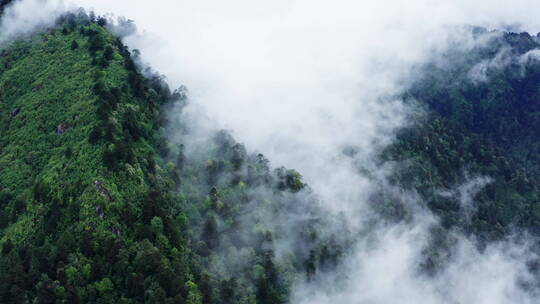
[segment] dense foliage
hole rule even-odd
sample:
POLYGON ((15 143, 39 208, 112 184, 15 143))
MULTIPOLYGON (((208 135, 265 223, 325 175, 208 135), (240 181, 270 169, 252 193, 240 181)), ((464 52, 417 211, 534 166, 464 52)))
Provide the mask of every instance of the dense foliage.
MULTIPOLYGON (((136 51, 130 52, 120 39, 110 33, 106 19, 82 12, 65 14, 52 29, 0 47, 0 303, 224 303, 287 303, 291 287, 296 282, 316 280, 317 276, 335 268, 354 240, 341 220, 321 212, 318 200, 297 171, 283 167, 273 170, 263 154, 250 154, 225 131, 212 131, 197 141, 189 139, 200 134, 183 120, 182 109, 189 100, 185 87, 171 92, 160 76, 147 69, 141 72, 136 51)), ((451 229, 476 237, 482 245, 509 235, 518 226, 538 236, 540 232, 539 180, 540 176, 540 105, 540 60, 536 59, 537 38, 525 34, 477 32, 477 37, 490 37, 473 49, 453 49, 440 60, 418 68, 420 77, 406 94, 406 101, 423 112, 410 118, 415 122, 397 133, 395 142, 380 153, 379 165, 392 167, 390 182, 396 186, 389 192, 383 182, 372 198, 372 206, 389 220, 408 220, 411 211, 402 197, 414 192, 441 220, 441 226, 434 229, 432 246, 426 250, 425 269, 434 272, 450 253, 451 229)))
MULTIPOLYGON (((474 34, 478 42, 473 49, 452 48, 440 58, 418 69, 419 78, 404 97, 413 107, 422 108, 421 114, 414 115, 412 125, 399 131, 395 142, 382 153, 381 161, 395 164, 391 181, 401 189, 418 194, 429 208, 441 218, 442 227, 434 232, 434 243, 427 257, 426 265, 433 270, 449 253, 444 251, 450 247, 441 244, 452 243, 446 231, 456 229, 477 239, 481 247, 488 242, 502 239, 523 228, 534 236, 540 236, 540 212, 539 195, 540 161, 539 157, 540 145, 540 63, 534 50, 539 47, 538 38, 525 34, 478 31, 474 34)), ((381 191, 374 199, 376 208, 391 218, 403 219, 407 217, 407 211, 399 200, 381 191)))
POLYGON ((138 52, 131 52, 107 30, 107 20, 82 12, 64 15, 53 29, 10 43, 0 51, 0 302, 5 303, 143 303, 286 303, 291 283, 297 280, 307 280, 337 264, 345 237, 319 233, 325 222, 317 217, 317 203, 296 171, 283 168, 271 172, 267 160, 260 154, 250 155, 225 132, 216 132, 197 153, 187 153, 182 142, 168 142, 165 132, 183 122, 169 121, 168 111, 181 107, 186 101, 185 89, 170 91, 159 76, 146 71, 144 77, 136 63, 138 52), (297 240, 290 251, 276 251, 281 238, 297 240), (285 224, 292 225, 297 236, 286 235, 285 224))
POLYGON ((456 50, 446 55, 449 59, 441 65, 431 64, 421 69, 422 77, 410 91, 411 96, 424 102, 434 111, 447 119, 463 126, 466 130, 479 135, 494 145, 505 151, 506 155, 514 160, 531 175, 538 175, 540 166, 540 136, 538 132, 540 121, 538 116, 540 111, 540 63, 537 49, 540 45, 538 38, 525 33, 482 33, 478 35, 492 35, 487 43, 480 44, 471 50, 462 51, 456 50))
POLYGON ((192 258, 182 226, 173 207, 168 181, 162 178, 155 160, 154 135, 158 127, 155 117, 159 106, 169 96, 160 96, 146 85, 146 81, 136 70, 128 52, 121 43, 88 17, 71 15, 62 26, 27 39, 14 42, 2 52, 0 81, 1 117, 0 149, 2 253, 0 264, 0 294, 3 302, 23 302, 37 299, 37 303, 66 302, 108 302, 121 298, 159 302, 166 298, 175 299, 186 298, 199 292, 193 285, 192 258), (151 228, 159 221, 163 227, 158 231, 151 228))

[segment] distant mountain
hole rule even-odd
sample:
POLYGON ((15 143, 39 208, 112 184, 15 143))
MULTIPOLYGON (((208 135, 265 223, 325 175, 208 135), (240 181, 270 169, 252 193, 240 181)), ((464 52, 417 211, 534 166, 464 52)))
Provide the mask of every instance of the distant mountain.
MULTIPOLYGON (((396 141, 381 154, 381 161, 390 161, 399 163, 392 178, 393 183, 403 189, 418 193, 429 209, 441 217, 444 230, 435 231, 432 251, 427 254, 427 263, 433 270, 445 255, 440 250, 446 250, 443 239, 449 244, 447 230, 454 229, 476 238, 481 246, 511 235, 517 231, 525 230, 535 236, 540 236, 540 60, 539 39, 526 33, 489 32, 481 30, 476 33, 476 39, 486 41, 471 49, 452 47, 443 55, 430 63, 418 68, 419 77, 404 97, 412 106, 422 108, 424 112, 413 117, 414 124, 398 132, 396 141)), ((401 218, 405 216, 398 200, 389 200, 382 195, 377 201, 380 211, 394 218, 401 218)))
POLYGON ((459 48, 449 50, 445 55, 447 62, 429 65, 421 70, 422 77, 410 91, 411 97, 419 99, 440 115, 462 126, 467 130, 480 136, 505 151, 505 155, 509 156, 521 165, 528 175, 538 175, 540 163, 540 118, 540 49, 539 38, 525 33, 483 33, 492 36, 487 43, 482 44, 471 50, 459 51, 459 48))

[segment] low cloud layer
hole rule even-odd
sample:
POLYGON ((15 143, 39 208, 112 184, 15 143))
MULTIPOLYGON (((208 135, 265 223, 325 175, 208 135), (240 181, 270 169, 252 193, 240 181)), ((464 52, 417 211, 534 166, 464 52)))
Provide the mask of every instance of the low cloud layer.
POLYGON ((378 231, 376 235, 359 243, 355 255, 346 262, 341 275, 346 277, 330 277, 318 284, 298 287, 291 303, 314 304, 341 303, 402 303, 406 304, 421 303, 483 303, 536 303, 536 295, 533 291, 525 289, 524 285, 534 283, 534 279, 528 273, 525 263, 534 258, 526 245, 509 242, 492 245, 481 254, 468 239, 459 238, 450 265, 435 277, 430 277, 420 274, 417 266, 427 239, 426 231, 428 227, 418 223, 411 226, 398 226, 378 231), (330 290, 323 286, 334 286, 330 290))
POLYGON ((73 9, 73 6, 68 6, 60 1, 28 0, 23 1, 15 1, 7 7, 3 17, 0 22, 0 45, 12 38, 26 35, 38 29, 50 26, 63 13, 69 9, 73 9))
MULTIPOLYGON (((329 211, 346 213, 351 227, 363 232, 368 199, 374 186, 372 180, 356 172, 359 164, 382 178, 386 173, 373 165, 373 155, 392 141, 393 131, 407 124, 407 114, 415 109, 406 108, 397 97, 416 78, 412 68, 434 58, 450 45, 466 49, 477 43, 462 26, 471 25, 536 32, 540 30, 540 20, 532 13, 540 9, 539 1, 390 1, 261 1, 158 0, 154 1, 84 0, 70 1, 63 4, 53 1, 46 9, 36 10, 39 0, 23 0, 9 11, 1 26, 1 37, 22 33, 46 22, 67 4, 96 9, 99 14, 109 13, 134 19, 140 32, 125 39, 129 47, 142 50, 142 59, 165 76, 173 88, 183 84, 189 88, 191 104, 186 110, 194 121, 208 128, 227 128, 250 149, 264 152, 275 165, 285 165, 301 172, 329 211), (344 149, 352 147, 356 152, 352 158, 343 154, 344 149)), ((530 279, 525 265, 531 259, 526 244, 501 243, 493 245, 480 254, 471 241, 459 235, 452 263, 436 277, 424 277, 416 271, 421 253, 428 241, 429 229, 437 220, 430 213, 416 217, 413 223, 375 229, 369 238, 361 240, 336 279, 332 274, 327 279, 335 279, 344 285, 328 290, 309 285, 296 286, 292 303, 532 303, 534 294, 521 287, 530 279)))
MULTIPOLYGON (((126 40, 129 45, 142 51, 144 61, 167 76, 172 88, 184 83, 190 90, 192 104, 202 108, 217 126, 232 130, 236 138, 251 148, 262 151, 275 163, 297 168, 320 193, 335 199, 335 185, 344 183, 362 185, 363 181, 347 174, 348 164, 343 164, 345 173, 337 166, 337 174, 327 175, 329 163, 341 162, 340 153, 345 146, 355 145, 367 159, 375 147, 386 144, 393 129, 402 125, 405 111, 398 100, 391 100, 416 76, 410 74, 411 67, 430 59, 431 55, 445 49, 449 42, 462 35, 455 27, 471 24, 493 28, 510 28, 534 32, 540 29, 540 21, 530 15, 540 4, 530 1, 515 3, 479 1, 414 1, 404 4, 399 1, 339 1, 330 3, 323 1, 270 1, 254 3, 250 1, 236 0, 223 3, 212 1, 120 1, 80 0, 73 2, 88 8, 94 8, 100 13, 109 13, 134 19, 141 31, 126 40)), ((460 40, 460 47, 465 47, 472 42, 466 37, 460 40)), ((337 208, 346 207, 334 202, 337 208)))

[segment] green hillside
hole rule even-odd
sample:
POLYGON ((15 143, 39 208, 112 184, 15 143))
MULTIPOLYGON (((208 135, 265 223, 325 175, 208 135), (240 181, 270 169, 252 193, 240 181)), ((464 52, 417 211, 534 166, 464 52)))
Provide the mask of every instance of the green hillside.
POLYGON ((143 299, 147 283, 149 291, 156 293, 165 292, 172 299, 199 293, 189 283, 192 278, 190 259, 192 255, 186 245, 187 240, 172 204, 170 192, 173 182, 156 162, 155 137, 159 105, 169 97, 158 93, 146 86, 146 82, 136 70, 129 54, 122 44, 99 25, 73 19, 64 26, 13 43, 3 50, 0 61, 0 146, 1 232, 2 254, 0 262, 0 292, 3 302, 23 302, 34 299, 41 303, 51 303, 54 299, 71 303, 95 301, 108 302, 121 297, 143 299), (156 248, 158 237, 169 247, 156 248))
POLYGON ((187 101, 184 89, 171 92, 158 75, 142 76, 127 48, 105 28, 107 20, 80 13, 65 15, 55 28, 5 45, 0 54, 0 303, 21 303, 286 303, 291 283, 312 278, 319 271, 337 265, 344 237, 321 232, 326 220, 318 219, 316 200, 310 198, 308 189, 297 172, 283 168, 271 171, 263 154, 249 154, 225 132, 218 132, 197 155, 186 155, 182 143, 169 143, 164 137, 169 127, 182 122, 168 120, 167 111, 187 101), (297 240, 288 252, 280 252, 280 259, 276 258, 275 244, 284 238, 297 240), (274 218, 288 220, 287 216, 300 218, 286 224, 294 229, 288 229, 274 218), (298 216, 313 213, 312 217, 298 216), (296 235, 285 235, 294 230, 296 235))
MULTIPOLYGON (((430 64, 420 69, 421 77, 410 90, 410 96, 419 99, 435 112, 451 121, 461 125, 468 131, 479 135, 505 152, 507 156, 515 160, 530 175, 538 175, 540 163, 540 135, 539 130, 540 96, 540 62, 535 51, 540 46, 538 38, 527 33, 496 33, 487 43, 479 45, 471 50, 451 49, 446 53, 442 64, 430 64)), ((477 35, 490 35, 482 32, 477 35)))

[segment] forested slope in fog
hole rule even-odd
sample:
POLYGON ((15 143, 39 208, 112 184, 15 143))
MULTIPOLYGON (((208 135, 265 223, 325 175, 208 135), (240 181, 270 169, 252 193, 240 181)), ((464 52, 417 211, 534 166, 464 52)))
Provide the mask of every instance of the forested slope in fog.
MULTIPOLYGON (((369 231, 357 231, 346 226, 345 215, 325 211, 315 190, 304 182, 300 172, 271 163, 262 155, 235 141, 231 133, 219 129, 197 143, 187 142, 188 135, 198 133, 181 112, 190 101, 188 88, 169 89, 162 76, 141 64, 139 51, 127 49, 107 19, 80 11, 63 15, 53 27, 0 45, 0 303, 265 303, 288 303, 293 286, 312 283, 338 269, 369 231), (179 133, 173 141, 170 133, 179 133)), ((419 263, 421 272, 431 275, 443 268, 451 256, 456 231, 474 239, 478 250, 523 230, 538 238, 540 223, 539 185, 540 177, 540 56, 538 38, 529 35, 471 29, 479 37, 489 37, 486 42, 469 49, 453 48, 431 62, 415 68, 418 79, 403 94, 404 103, 412 109, 408 125, 396 131, 395 140, 376 155, 377 166, 390 167, 389 184, 383 183, 369 197, 373 226, 410 221, 415 210, 404 199, 411 193, 419 195, 418 201, 441 220, 430 233, 432 240, 419 263)), ((368 177, 374 173, 361 166, 358 171, 368 177)), ((354 148, 344 150, 346 157, 354 158, 354 148)), ((528 266, 536 275, 536 263, 528 266)))

